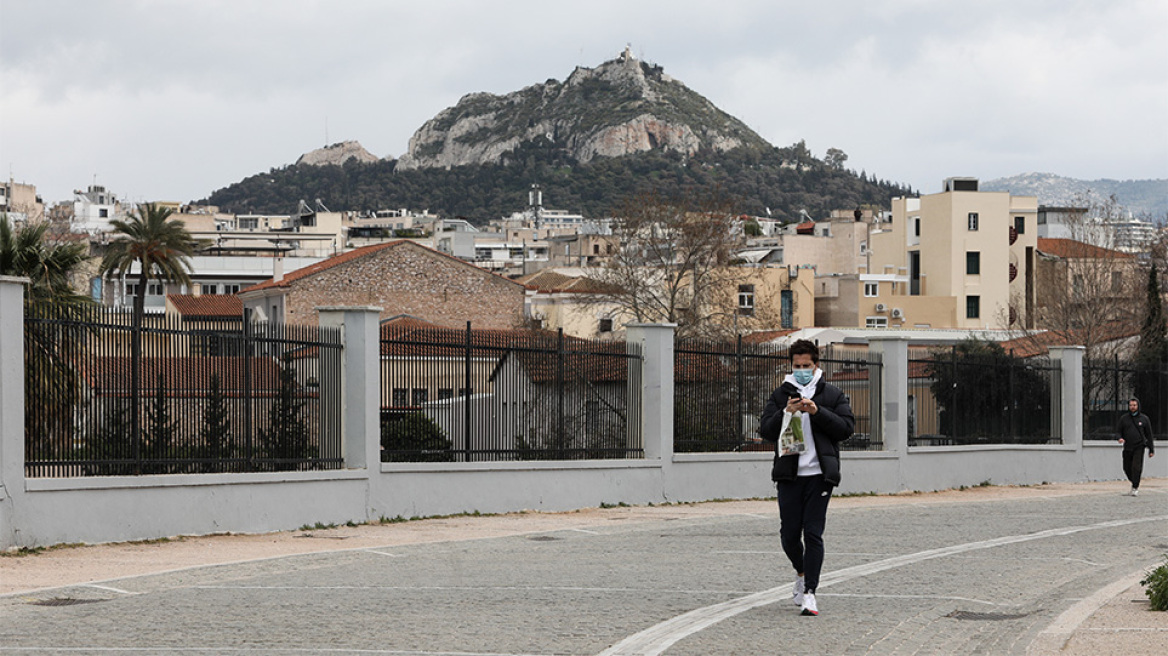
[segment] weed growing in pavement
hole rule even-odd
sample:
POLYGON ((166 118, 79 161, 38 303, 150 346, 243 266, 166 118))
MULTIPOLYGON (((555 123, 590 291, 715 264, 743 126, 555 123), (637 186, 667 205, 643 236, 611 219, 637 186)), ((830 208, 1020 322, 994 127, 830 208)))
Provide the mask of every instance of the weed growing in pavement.
POLYGON ((991 479, 986 479, 977 485, 977 487, 987 487, 992 486, 992 484, 991 479))
POLYGON ((1146 587, 1145 592, 1151 603, 1152 610, 1161 611, 1168 611, 1168 554, 1165 554, 1165 562, 1147 573, 1144 579, 1139 582, 1146 587))
POLYGON ((602 502, 599 507, 603 509, 607 509, 619 507, 630 507, 630 505, 624 502, 620 502, 616 504, 611 504, 604 502, 602 502))
POLYGON ((321 522, 317 522, 314 524, 306 524, 301 526, 298 530, 304 531, 319 530, 326 530, 338 527, 336 523, 325 524, 321 522))
POLYGON ((867 491, 869 492, 851 492, 839 494, 833 495, 838 498, 861 497, 868 497, 879 496, 878 492, 867 491))

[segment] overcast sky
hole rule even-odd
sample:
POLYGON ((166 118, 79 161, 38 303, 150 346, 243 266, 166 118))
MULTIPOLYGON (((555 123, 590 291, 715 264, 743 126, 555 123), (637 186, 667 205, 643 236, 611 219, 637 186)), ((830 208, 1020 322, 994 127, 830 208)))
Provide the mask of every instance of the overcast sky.
POLYGON ((564 80, 576 66, 594 67, 631 45, 634 55, 654 63, 780 147, 803 139, 817 157, 833 146, 849 154, 846 166, 933 193, 946 176, 967 175, 988 179, 1035 171, 1088 179, 1168 178, 1168 3, 1164 0, 889 0, 551 1, 337 0, 0 0, 0 161, 5 176, 36 185, 47 202, 72 199, 72 191, 97 182, 129 201, 192 201, 250 175, 294 162, 301 154, 329 143, 355 139, 378 157, 399 157, 416 128, 468 92, 506 93, 552 78, 564 80))

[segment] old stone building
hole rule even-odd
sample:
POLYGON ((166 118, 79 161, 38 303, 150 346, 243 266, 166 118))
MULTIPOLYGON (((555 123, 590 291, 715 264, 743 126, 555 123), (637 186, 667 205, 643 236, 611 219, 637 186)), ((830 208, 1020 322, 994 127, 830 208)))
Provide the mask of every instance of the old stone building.
POLYGON ((477 329, 511 329, 523 322, 525 289, 523 285, 411 241, 398 240, 369 246, 332 257, 318 263, 266 281, 240 292, 245 310, 254 320, 314 324, 318 321, 316 308, 323 306, 356 305, 383 307, 383 318, 406 314, 443 326, 460 327, 470 320, 477 329))

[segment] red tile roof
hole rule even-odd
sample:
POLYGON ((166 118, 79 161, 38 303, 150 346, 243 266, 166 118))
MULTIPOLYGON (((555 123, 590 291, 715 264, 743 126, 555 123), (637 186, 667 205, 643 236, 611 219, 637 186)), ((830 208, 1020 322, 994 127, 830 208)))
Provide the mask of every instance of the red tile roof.
POLYGON ((480 272, 514 284, 522 284, 515 281, 481 268, 457 258, 409 240, 402 239, 383 243, 370 245, 330 257, 318 263, 292 271, 278 281, 273 278, 244 289, 241 293, 276 288, 287 287, 293 282, 319 273, 337 266, 406 244, 446 257, 452 261, 480 272))
MULTIPOLYGON (((1025 336, 1012 340, 1002 342, 1001 345, 1008 353, 1012 351, 1015 357, 1026 358, 1048 354, 1051 346, 1084 345, 1089 336, 1082 331, 1048 331, 1025 336)), ((1120 340, 1139 336, 1139 327, 1128 326, 1117 324, 1109 324, 1099 328, 1095 335, 1090 336, 1095 343, 1120 340)))
POLYGON ((743 343, 760 344, 771 342, 779 338, 795 333, 799 329, 783 329, 779 330, 759 331, 743 336, 743 343))
POLYGON ((572 277, 548 269, 517 279, 530 290, 548 293, 601 293, 614 290, 614 287, 600 281, 584 276, 572 277))
MULTIPOLYGON (((154 392, 161 372, 170 396, 203 395, 209 389, 211 376, 218 375, 221 392, 226 396, 237 397, 245 392, 244 375, 247 358, 228 356, 203 357, 185 356, 181 357, 142 357, 140 365, 140 393, 145 402, 154 392)), ((129 397, 131 382, 131 359, 128 355, 87 358, 79 368, 83 378, 96 395, 129 397)), ((264 396, 269 396, 279 389, 279 364, 271 357, 252 357, 249 362, 253 393, 264 396)))
POLYGON ((199 318, 233 318, 242 320, 243 309, 241 300, 236 295, 205 295, 197 297, 192 295, 168 294, 167 299, 181 316, 186 319, 199 318))
POLYGON ((1072 239, 1050 238, 1037 238, 1037 250, 1045 254, 1065 258, 1113 258, 1130 259, 1135 258, 1134 254, 1108 249, 1072 239))

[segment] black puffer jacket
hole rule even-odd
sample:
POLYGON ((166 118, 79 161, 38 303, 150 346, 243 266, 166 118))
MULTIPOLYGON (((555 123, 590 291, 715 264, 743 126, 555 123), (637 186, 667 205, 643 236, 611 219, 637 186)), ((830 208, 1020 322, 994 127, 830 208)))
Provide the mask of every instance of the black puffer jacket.
MULTIPOLYGON (((841 481, 839 450, 838 444, 852 436, 855 421, 848 396, 841 390, 821 379, 811 400, 817 405, 818 410, 810 419, 816 452, 827 484, 834 487, 841 481)), ((773 392, 761 416, 759 433, 762 438, 777 443, 782 426, 783 414, 788 399, 800 397, 798 389, 788 381, 773 392)), ((799 454, 781 456, 777 450, 771 476, 773 481, 787 481, 796 479, 799 454)))

